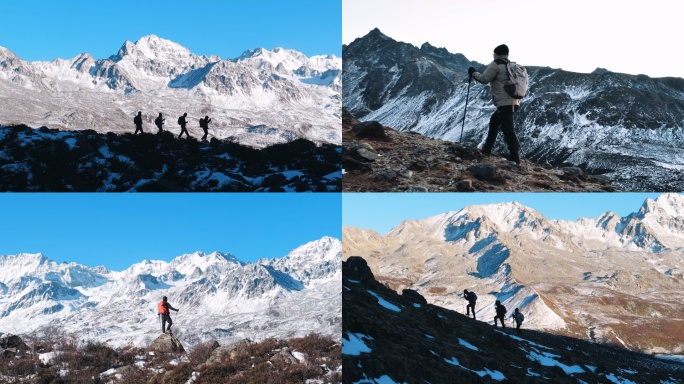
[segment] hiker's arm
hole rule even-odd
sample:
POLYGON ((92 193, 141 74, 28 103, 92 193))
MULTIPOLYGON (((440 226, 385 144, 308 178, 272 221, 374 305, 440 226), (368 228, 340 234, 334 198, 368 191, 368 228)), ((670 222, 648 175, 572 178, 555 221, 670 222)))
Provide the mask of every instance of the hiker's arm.
POLYGON ((483 73, 475 72, 472 75, 474 79, 483 84, 486 84, 490 82, 495 79, 498 72, 498 64, 495 62, 493 62, 488 65, 483 73))

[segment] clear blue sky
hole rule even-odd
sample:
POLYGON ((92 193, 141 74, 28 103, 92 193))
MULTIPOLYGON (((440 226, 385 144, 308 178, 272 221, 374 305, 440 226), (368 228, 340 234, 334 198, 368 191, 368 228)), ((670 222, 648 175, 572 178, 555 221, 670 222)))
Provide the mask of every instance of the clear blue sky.
POLYGON ((342 219, 343 225, 375 230, 383 235, 404 220, 423 219, 451 211, 458 211, 466 206, 516 201, 524 205, 535 209, 550 219, 576 220, 582 217, 594 218, 607 211, 612 211, 623 217, 638 210, 647 198, 657 199, 660 193, 458 193, 433 193, 429 194, 411 193, 345 193, 342 198, 343 202, 343 212, 342 219))
POLYGON ((247 49, 263 48, 272 49, 278 46, 299 51, 308 56, 327 54, 341 55, 342 33, 341 0, 198 0, 194 1, 164 0, 133 1, 129 0, 103 1, 79 0, 60 1, 50 0, 2 1, 2 25, 0 29, 0 45, 9 49, 22 59, 29 61, 71 58, 83 52, 88 52, 97 59, 104 59, 116 53, 126 39, 134 42, 143 36, 151 34, 179 43, 199 55, 218 55, 224 59, 237 57, 247 49))
POLYGON ((282 257, 298 246, 328 236, 341 239, 341 193, 272 193, 268 194, 248 193, 121 194, 103 193, 81 194, 44 193, 40 194, 0 194, 0 255, 41 252, 47 257, 57 262, 75 262, 90 266, 104 265, 117 272, 145 259, 170 260, 184 253, 220 251, 233 254, 242 261, 255 261, 260 258, 282 257))

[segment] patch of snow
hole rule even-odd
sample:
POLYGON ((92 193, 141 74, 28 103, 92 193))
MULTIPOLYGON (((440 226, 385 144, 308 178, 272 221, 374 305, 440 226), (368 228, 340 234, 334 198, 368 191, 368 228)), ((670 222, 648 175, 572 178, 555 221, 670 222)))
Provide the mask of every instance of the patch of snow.
POLYGON ((304 353, 296 351, 293 351, 292 354, 297 360, 301 362, 305 362, 306 361, 306 357, 304 353))
POLYGON ((42 363, 47 365, 52 363, 52 362, 56 356, 57 357, 60 353, 61 352, 49 352, 41 354, 38 355, 39 359, 42 363))
POLYGON ((395 305, 388 302, 375 293, 369 290, 368 292, 377 299, 378 299, 378 304, 387 309, 397 312, 401 312, 401 309, 395 305))
POLYGON ((362 353, 370 353, 372 350, 365 344, 364 339, 373 339, 365 335, 358 333, 357 334, 351 333, 347 333, 348 339, 343 337, 342 340, 342 354, 358 356, 362 353))
POLYGON ((561 357, 547 352, 542 352, 530 351, 527 357, 531 360, 539 362, 542 366, 557 366, 561 368, 567 375, 571 375, 577 373, 581 373, 586 372, 578 365, 569 366, 560 362, 555 359, 556 358, 561 357))
POLYGON ((461 365, 454 356, 451 360, 443 359, 448 363, 462 368, 475 373, 482 377, 489 375, 492 379, 498 381, 502 381, 506 379, 502 372, 496 371, 492 371, 486 368, 484 370, 478 371, 467 368, 461 365))
POLYGON ((460 345, 464 346, 465 347, 474 351, 479 351, 479 349, 471 344, 459 338, 458 340, 460 345))
POLYGON ((609 380, 612 382, 618 384, 636 384, 636 383, 630 380, 617 376, 612 373, 609 374, 604 376, 609 380))
POLYGON ((434 336, 428 335, 430 334, 425 334, 426 337, 430 339, 434 339, 434 336))

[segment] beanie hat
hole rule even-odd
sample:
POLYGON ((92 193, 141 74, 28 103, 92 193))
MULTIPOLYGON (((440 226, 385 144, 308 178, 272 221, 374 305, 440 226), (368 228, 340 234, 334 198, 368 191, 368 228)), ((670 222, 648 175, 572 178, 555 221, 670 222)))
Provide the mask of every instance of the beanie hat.
POLYGON ((509 48, 504 44, 498 46, 494 49, 494 53, 498 55, 508 55, 509 53, 509 48))

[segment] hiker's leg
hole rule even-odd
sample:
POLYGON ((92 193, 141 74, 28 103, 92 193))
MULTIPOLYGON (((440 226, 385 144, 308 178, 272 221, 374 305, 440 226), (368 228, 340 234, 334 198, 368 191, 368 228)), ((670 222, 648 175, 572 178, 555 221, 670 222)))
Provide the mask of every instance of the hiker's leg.
POLYGON ((498 108, 492 115, 490 119, 489 126, 488 134, 484 145, 481 151, 486 154, 490 154, 493 147, 495 143, 498 132, 500 128, 501 122, 499 114, 498 108))
MULTIPOLYGON (((514 113, 513 107, 509 106, 499 107, 498 111, 500 112, 501 120, 501 129, 504 135, 505 140, 509 150, 511 158, 509 159, 514 161, 519 162, 519 151, 520 145, 516 134, 514 128, 514 123, 513 119, 514 113)), ((519 107, 515 106, 516 110, 519 107)))
POLYGON ((167 316, 168 315, 163 315, 161 316, 162 320, 162 333, 165 333, 166 329, 165 324, 166 326, 167 316))

